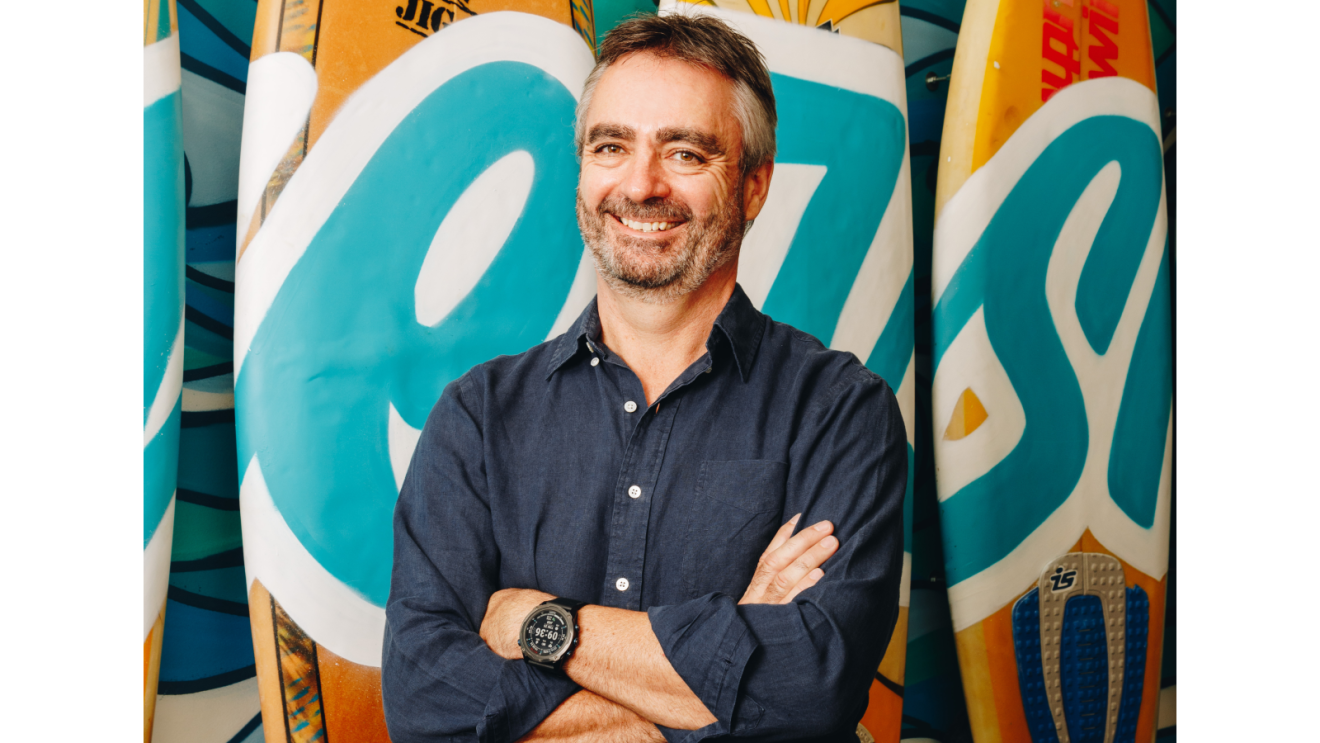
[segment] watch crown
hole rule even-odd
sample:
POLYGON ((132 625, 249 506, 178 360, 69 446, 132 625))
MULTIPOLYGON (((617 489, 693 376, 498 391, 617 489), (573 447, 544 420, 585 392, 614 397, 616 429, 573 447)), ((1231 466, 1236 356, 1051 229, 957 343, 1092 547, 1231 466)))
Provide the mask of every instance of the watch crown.
POLYGON ((522 643, 521 639, 518 639, 517 641, 517 645, 520 647, 522 647, 522 643))

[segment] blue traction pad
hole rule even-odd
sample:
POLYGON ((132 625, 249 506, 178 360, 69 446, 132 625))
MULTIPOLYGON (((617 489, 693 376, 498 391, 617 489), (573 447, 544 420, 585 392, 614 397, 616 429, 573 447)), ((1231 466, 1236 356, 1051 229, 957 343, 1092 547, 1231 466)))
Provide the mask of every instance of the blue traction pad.
POLYGON ((1100 597, 1092 595, 1078 595, 1068 598, 1064 607, 1060 650, 1060 678, 1066 723, 1072 743, 1104 743, 1108 701, 1109 676, 1104 609, 1100 597))
MULTIPOLYGON (((1103 743, 1105 734, 1104 715, 1108 694, 1108 666, 1106 635, 1099 597, 1079 595, 1071 597, 1065 605, 1061 643, 1060 674, 1065 714, 1071 743, 1103 743)), ((1058 743, 1059 739, 1050 710, 1042 666, 1038 589, 1033 588, 1016 603, 1012 613, 1014 642, 1023 707, 1033 743, 1058 743)), ((1142 587, 1127 588, 1125 673, 1114 743, 1134 743, 1142 696, 1149 628, 1149 600, 1142 587)))

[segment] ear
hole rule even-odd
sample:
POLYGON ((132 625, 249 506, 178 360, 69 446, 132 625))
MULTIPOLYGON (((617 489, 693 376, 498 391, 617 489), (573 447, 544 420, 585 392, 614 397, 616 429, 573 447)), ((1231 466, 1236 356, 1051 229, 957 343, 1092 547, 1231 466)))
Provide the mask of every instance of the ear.
POLYGON ((749 221, 756 218, 764 205, 769 189, 774 167, 774 161, 770 160, 748 174, 744 179, 743 189, 744 193, 744 206, 745 218, 749 221))

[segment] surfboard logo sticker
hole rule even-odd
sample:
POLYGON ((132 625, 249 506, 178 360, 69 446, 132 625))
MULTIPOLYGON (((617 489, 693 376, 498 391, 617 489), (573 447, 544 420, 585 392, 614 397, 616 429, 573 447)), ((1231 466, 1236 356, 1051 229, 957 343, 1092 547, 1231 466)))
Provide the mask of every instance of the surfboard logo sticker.
MULTIPOLYGON (((1077 29, 1074 20, 1049 4, 1043 4, 1043 14, 1041 55, 1044 63, 1041 74, 1041 100, 1046 103, 1059 90, 1081 79, 1083 68, 1083 49, 1076 40, 1077 29)), ((1085 59, 1089 59, 1095 66, 1086 71, 1086 79, 1094 79, 1119 75, 1113 63, 1119 58, 1119 7, 1106 0, 1088 0, 1080 9, 1089 42, 1085 48, 1085 59)))
POLYGON ((405 5, 395 6, 396 25, 410 32, 424 37, 443 28, 456 20, 477 15, 463 0, 443 0, 436 2, 429 0, 406 0, 405 5))
POLYGON ((1147 87, 1119 77, 1076 83, 1054 95, 948 203, 937 225, 933 280, 933 412, 935 429, 966 431, 965 435, 936 437, 937 485, 956 628, 968 627, 1011 601, 1043 564, 1071 548, 1086 528, 1130 565, 1158 580, 1166 567, 1171 396, 1170 309, 1161 151, 1155 97, 1147 87))
POLYGON ((1055 592, 1064 591, 1073 587, 1075 583, 1077 574, 1077 570, 1070 570, 1065 572, 1062 567, 1058 567, 1053 575, 1048 576, 1051 584, 1051 590, 1055 592))

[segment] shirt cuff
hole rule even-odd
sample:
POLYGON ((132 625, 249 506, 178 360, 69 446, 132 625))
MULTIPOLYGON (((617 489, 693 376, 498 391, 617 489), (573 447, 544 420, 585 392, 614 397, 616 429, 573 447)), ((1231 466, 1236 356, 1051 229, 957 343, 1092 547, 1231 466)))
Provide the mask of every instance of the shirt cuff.
POLYGON ((713 593, 681 604, 649 608, 648 613, 652 628, 669 662, 716 719, 715 723, 694 731, 659 729, 671 743, 692 743, 710 736, 730 733, 745 734, 753 729, 761 716, 756 704, 738 705, 738 694, 745 668, 759 644, 738 611, 735 601, 725 594, 713 593))
POLYGON ((549 716, 561 704, 582 688, 566 676, 557 675, 531 666, 522 659, 504 661, 497 683, 484 711, 484 716, 477 728, 477 738, 482 743, 511 743, 524 736, 549 716))

